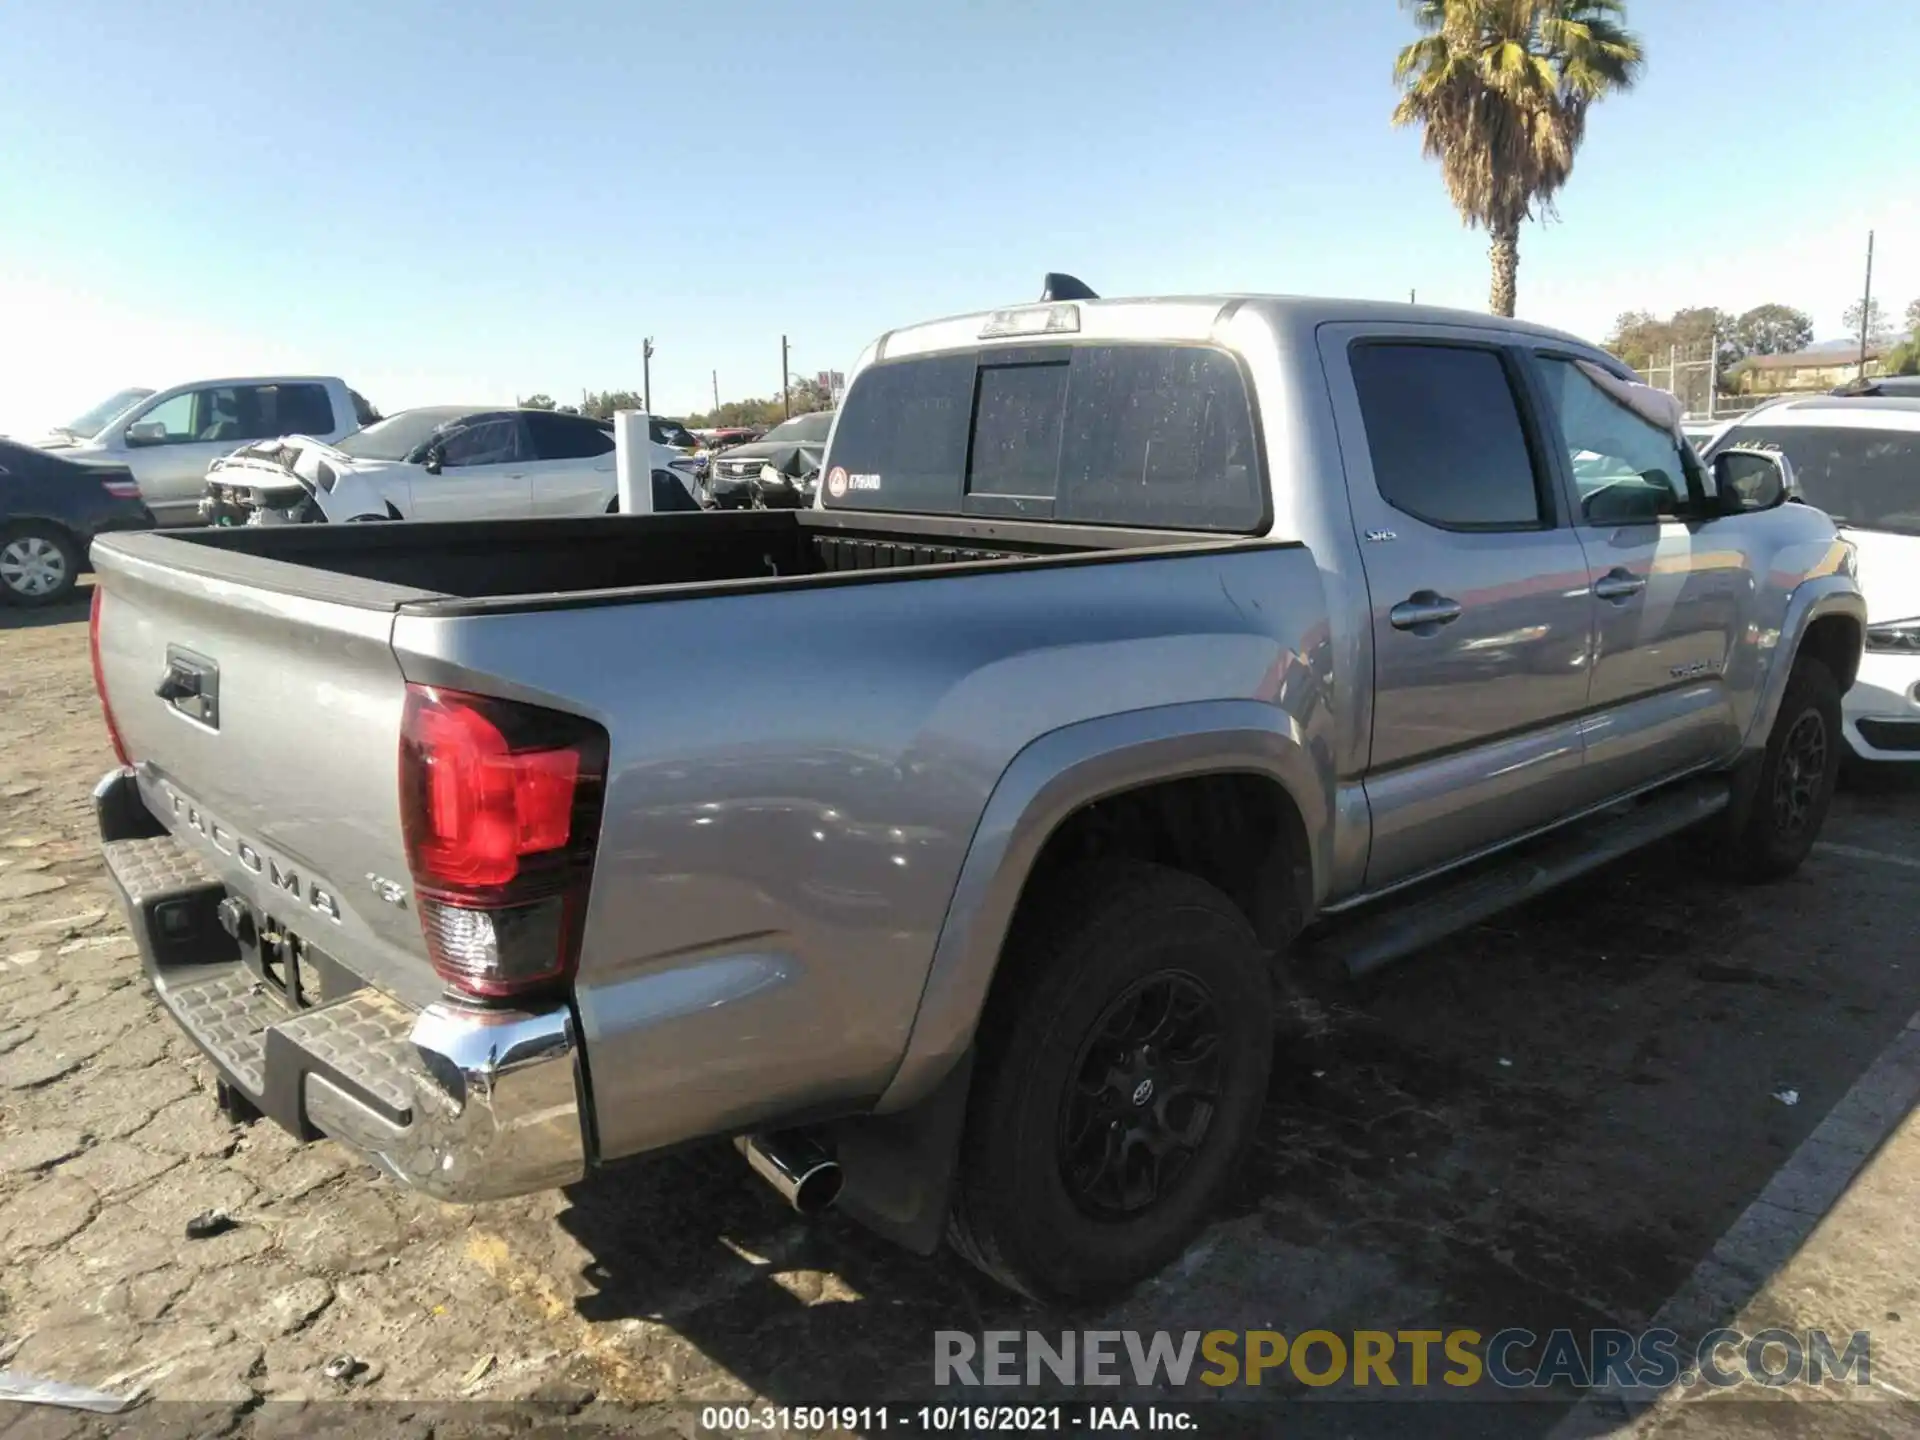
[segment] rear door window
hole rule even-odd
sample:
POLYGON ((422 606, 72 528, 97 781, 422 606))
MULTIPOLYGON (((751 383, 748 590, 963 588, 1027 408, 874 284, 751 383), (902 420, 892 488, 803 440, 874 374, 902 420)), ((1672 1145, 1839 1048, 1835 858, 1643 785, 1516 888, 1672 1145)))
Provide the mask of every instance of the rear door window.
POLYGON ((1378 493, 1393 508, 1440 528, 1471 530, 1538 528, 1547 520, 1511 374, 1496 350, 1465 345, 1363 341, 1351 347, 1350 359, 1378 493))
POLYGON ((1070 522, 1247 533, 1266 528, 1267 508, 1247 385, 1233 357, 1207 346, 1077 344, 911 358, 872 365, 856 379, 843 409, 829 462, 824 502, 831 507, 934 513, 1017 514, 1070 522))
POLYGON ((332 408, 324 385, 306 383, 223 387, 197 392, 196 419, 199 439, 239 442, 274 438, 294 434, 323 436, 334 430, 332 408))
POLYGON ((335 430, 335 419, 330 397, 324 384, 292 383, 269 388, 272 393, 272 401, 263 400, 263 409, 273 411, 268 421, 273 435, 298 434, 323 437, 335 430))
POLYGON ((605 455, 616 449, 612 433, 587 418, 542 411, 525 413, 524 418, 535 456, 544 461, 589 458, 605 455))

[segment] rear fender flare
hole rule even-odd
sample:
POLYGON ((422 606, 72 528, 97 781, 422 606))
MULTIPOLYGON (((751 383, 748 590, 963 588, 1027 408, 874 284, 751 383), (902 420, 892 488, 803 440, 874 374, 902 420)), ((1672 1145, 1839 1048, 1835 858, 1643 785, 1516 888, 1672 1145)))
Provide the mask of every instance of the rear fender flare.
POLYGON ((1315 904, 1327 893, 1332 838, 1334 778, 1332 755, 1324 744, 1310 744, 1299 722, 1282 710, 1258 701, 1211 701, 1133 711, 1065 726, 1030 742, 1008 765, 989 798, 960 871, 901 1063, 878 1104, 879 1112, 900 1110, 926 1097, 968 1050, 1026 880, 1047 841, 1064 821, 1092 801, 1157 782, 1208 774, 1249 773, 1270 777, 1282 787, 1299 811, 1308 838, 1315 904))

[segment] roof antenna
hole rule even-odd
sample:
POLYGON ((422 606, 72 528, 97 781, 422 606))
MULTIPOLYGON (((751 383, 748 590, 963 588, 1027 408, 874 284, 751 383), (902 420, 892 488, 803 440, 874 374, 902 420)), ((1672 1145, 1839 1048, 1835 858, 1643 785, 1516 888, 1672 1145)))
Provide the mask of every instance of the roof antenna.
POLYGON ((1041 302, 1077 301, 1094 300, 1099 298, 1093 290, 1075 276, 1061 272, 1048 272, 1044 278, 1041 302))

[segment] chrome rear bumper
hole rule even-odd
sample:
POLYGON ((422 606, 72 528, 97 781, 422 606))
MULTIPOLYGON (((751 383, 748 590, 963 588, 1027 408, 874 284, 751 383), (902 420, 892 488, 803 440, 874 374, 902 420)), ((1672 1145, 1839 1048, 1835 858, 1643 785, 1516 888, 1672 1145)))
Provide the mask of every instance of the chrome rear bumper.
POLYGON ((122 902, 157 999, 242 1097, 302 1140, 333 1137, 396 1178, 441 1200, 468 1203, 555 1188, 580 1180, 587 1170, 586 1120, 579 1048, 570 1008, 563 1003, 522 1012, 472 1007, 445 1000, 418 1011, 360 982, 336 957, 320 957, 314 1004, 295 1008, 215 919, 226 890, 197 856, 162 831, 143 805, 129 772, 113 771, 94 790, 109 876, 122 902))

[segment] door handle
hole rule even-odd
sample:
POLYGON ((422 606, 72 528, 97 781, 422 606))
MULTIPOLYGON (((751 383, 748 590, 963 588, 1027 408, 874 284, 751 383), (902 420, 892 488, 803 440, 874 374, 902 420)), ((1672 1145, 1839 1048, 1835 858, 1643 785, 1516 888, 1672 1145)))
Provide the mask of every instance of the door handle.
POLYGON ((1617 566, 1593 584, 1593 592, 1599 599, 1622 603, 1642 592, 1646 587, 1646 579, 1617 566))
POLYGON ((1416 592, 1390 610, 1389 619, 1394 628, 1425 635, 1434 633, 1441 627, 1458 619, 1464 611, 1462 605, 1457 601, 1425 589, 1416 592))

